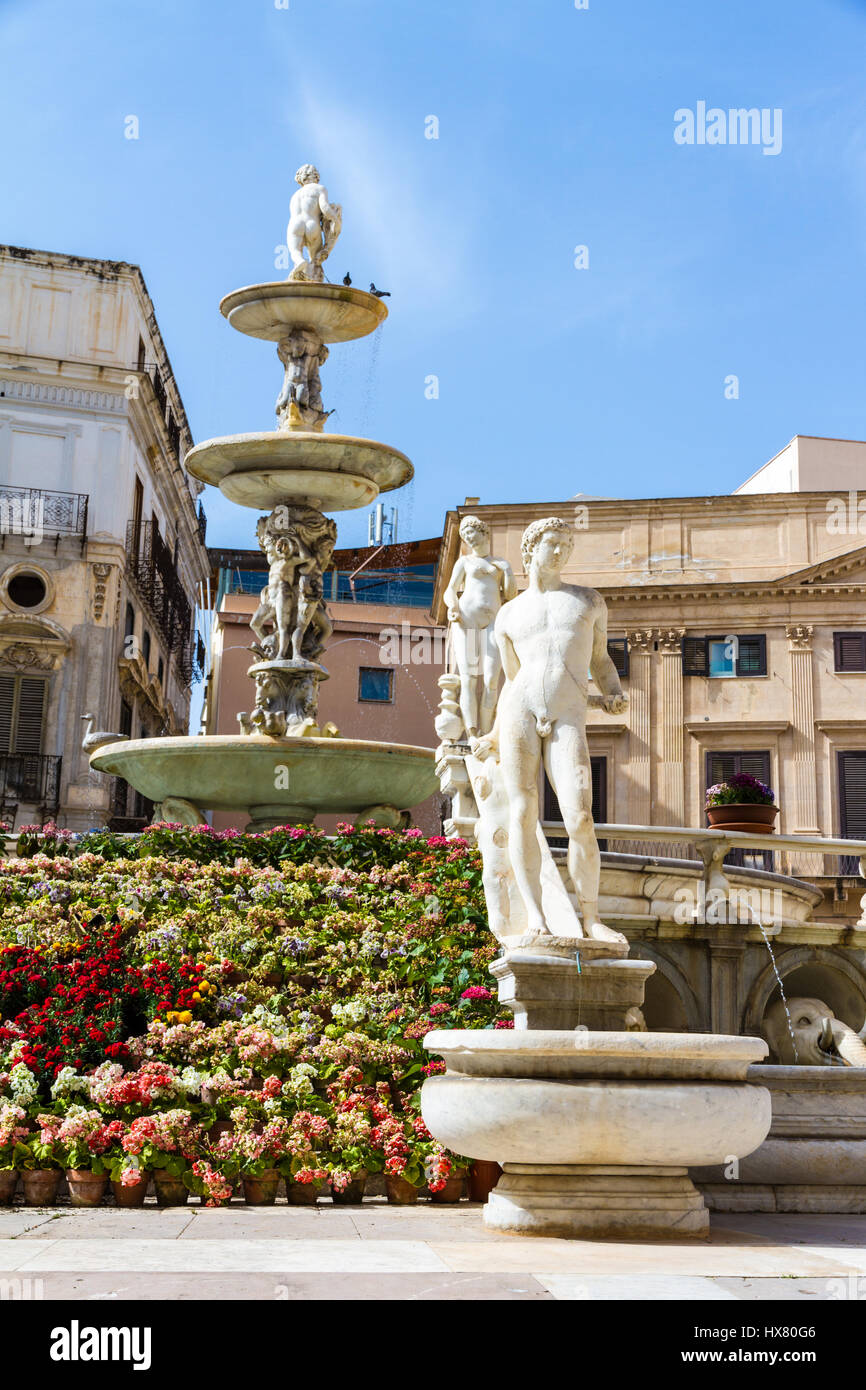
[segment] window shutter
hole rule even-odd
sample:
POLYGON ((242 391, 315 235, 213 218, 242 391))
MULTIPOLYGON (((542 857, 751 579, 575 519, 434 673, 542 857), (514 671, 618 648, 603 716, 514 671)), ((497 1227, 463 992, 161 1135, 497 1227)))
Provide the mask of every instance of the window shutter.
POLYGON ((866 839, 866 752, 845 752, 839 754, 840 816, 843 837, 854 839, 866 839))
POLYGON ((0 754, 9 752, 11 747, 12 720, 15 688, 15 677, 4 675, 0 677, 0 754))
POLYGON ((763 751, 750 752, 739 753, 738 758, 738 764, 736 771, 756 778, 765 784, 769 786, 770 774, 770 757, 769 752, 763 751))
POLYGON ((733 775, 737 769, 736 762, 736 753, 710 752, 707 756, 707 785, 711 786, 725 781, 733 775))
POLYGON ((707 676, 709 671, 707 639, 704 637, 684 637, 682 647, 682 667, 684 675, 707 676))
POLYGON ((866 671, 866 633, 851 633, 834 633, 834 644, 835 670, 839 672, 852 671, 866 671))
MULTIPOLYGON (((603 756, 591 757, 592 813, 594 821, 604 823, 607 819, 607 759, 603 756)), ((556 794, 545 772, 543 778, 543 801, 542 820, 550 822, 561 822, 563 818, 556 794)))
POLYGON ((628 675, 629 665, 629 657, 627 640, 623 638, 608 639, 607 647, 608 653, 612 660, 619 676, 624 677, 628 675))
POLYGON ((737 672, 738 676, 761 675, 766 675, 767 671, 766 652, 766 637, 762 635, 738 637, 738 647, 737 672))
POLYGON ((36 678, 21 678, 15 736, 15 753, 40 754, 42 750, 42 737, 45 690, 45 680, 36 678))

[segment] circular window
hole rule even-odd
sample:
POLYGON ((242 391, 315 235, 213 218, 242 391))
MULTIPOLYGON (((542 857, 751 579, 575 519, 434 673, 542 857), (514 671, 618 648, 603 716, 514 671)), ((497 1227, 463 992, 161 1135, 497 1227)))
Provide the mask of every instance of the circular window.
POLYGON ((45 601, 47 591, 45 583, 41 576, 33 572, 23 571, 16 574, 10 578, 6 587, 9 600, 18 607, 27 609, 36 608, 45 601))

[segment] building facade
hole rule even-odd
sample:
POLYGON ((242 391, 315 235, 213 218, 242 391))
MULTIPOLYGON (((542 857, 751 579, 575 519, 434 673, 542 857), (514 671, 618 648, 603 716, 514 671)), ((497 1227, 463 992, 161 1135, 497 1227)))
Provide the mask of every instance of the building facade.
MULTIPOLYGON (((477 514, 490 524, 493 553, 509 559, 520 587, 525 586, 519 541, 527 524, 552 513, 574 522, 575 544, 564 579, 598 588, 608 603, 610 647, 630 699, 627 713, 614 719, 592 709, 587 720, 597 821, 632 825, 703 826, 705 788, 740 770, 758 776, 776 790, 780 832, 866 838, 866 501, 861 512, 851 479, 866 476, 866 444, 794 440, 788 457, 807 456, 810 487, 820 475, 824 490, 798 491, 798 471, 773 462, 750 482, 750 489, 730 496, 642 499, 573 498, 566 502, 466 506, 448 513, 433 606, 434 619, 445 621, 443 592, 460 548, 458 528, 464 514, 477 514)), ((858 916, 861 891, 855 860, 806 854, 753 856, 748 863, 798 874, 822 886, 829 914, 858 916)), ((557 822, 555 800, 545 787, 545 817, 557 822)), ((657 853, 690 855, 686 842, 676 851, 659 843, 657 853)), ((635 843, 621 840, 608 849, 637 850, 635 843)))
POLYGON ((144 824, 151 808, 127 786, 91 771, 82 742, 85 714, 92 714, 94 728, 138 737, 187 731, 191 683, 202 671, 205 650, 195 631, 195 609, 208 569, 199 484, 185 474, 181 462, 193 439, 143 276, 134 265, 0 246, 0 819, 15 825, 49 819, 75 830, 109 822, 127 829, 144 824))
MULTIPOLYGON (((325 574, 325 591, 334 632, 322 658, 330 677, 319 687, 319 724, 334 723, 343 736, 430 747, 435 745, 433 726, 440 694, 437 683, 445 663, 445 629, 430 617, 439 539, 334 552, 333 568, 325 574)), ((250 622, 267 579, 267 564, 260 551, 211 551, 215 609, 204 719, 206 733, 238 734, 237 712, 253 706, 253 683, 246 673, 252 663, 250 622)), ((441 834, 442 798, 437 794, 412 810, 412 822, 428 834, 441 834)), ((246 820, 223 812, 213 814, 215 828, 242 827, 246 820)), ((335 818, 321 817, 318 822, 325 829, 333 828, 335 818)))

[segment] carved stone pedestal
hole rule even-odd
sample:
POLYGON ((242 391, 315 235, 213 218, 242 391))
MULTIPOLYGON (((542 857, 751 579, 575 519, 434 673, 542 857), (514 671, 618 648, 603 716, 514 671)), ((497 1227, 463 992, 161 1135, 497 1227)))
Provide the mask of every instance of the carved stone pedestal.
POLYGON ((259 662, 249 668, 248 674, 256 680, 256 702, 252 713, 241 712, 238 716, 242 734, 260 733, 278 737, 317 734, 318 683, 329 675, 327 671, 315 662, 292 659, 259 662))
POLYGON ((530 936, 492 963, 490 969, 498 983, 498 997, 514 1014, 514 1030, 563 1029, 583 1028, 620 1031, 640 1030, 644 1024, 640 1013, 646 981, 656 970, 653 961, 627 960, 628 945, 582 938, 530 936))
POLYGON ((708 1234, 709 1216, 702 1198, 684 1167, 628 1167, 505 1163, 503 1175, 483 1209, 483 1222, 490 1229, 515 1234, 588 1239, 619 1239, 700 1237, 708 1234))

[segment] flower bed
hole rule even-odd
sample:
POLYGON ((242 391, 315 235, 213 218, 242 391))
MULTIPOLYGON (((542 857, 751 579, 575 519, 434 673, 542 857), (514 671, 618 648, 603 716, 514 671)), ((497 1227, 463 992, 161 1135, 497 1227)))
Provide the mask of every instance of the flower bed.
POLYGON ((173 1180, 211 1205, 222 1205, 242 1183, 249 1195, 284 1179, 289 1200, 314 1200, 319 1192, 351 1193, 372 1172, 438 1193, 470 1160, 447 1152, 432 1140, 419 1113, 418 1088, 442 1063, 424 1053, 420 1040, 433 1027, 510 1027, 510 1015, 497 1004, 487 968, 499 949, 487 929, 478 853, 461 841, 345 826, 333 838, 308 828, 284 828, 255 836, 160 825, 131 838, 100 831, 76 838, 65 832, 22 832, 15 859, 0 861, 0 1173, 87 1172, 143 1193, 143 1177, 156 1173, 166 1194, 173 1180))

